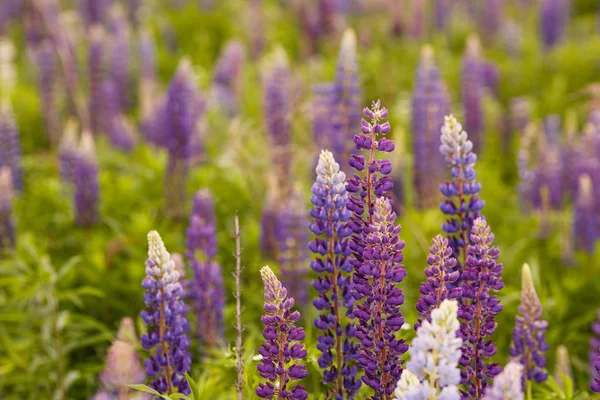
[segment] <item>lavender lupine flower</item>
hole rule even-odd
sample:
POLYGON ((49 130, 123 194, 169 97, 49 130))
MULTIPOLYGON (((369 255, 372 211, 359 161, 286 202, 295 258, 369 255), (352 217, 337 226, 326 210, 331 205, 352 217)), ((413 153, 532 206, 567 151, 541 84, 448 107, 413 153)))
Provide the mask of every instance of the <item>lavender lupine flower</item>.
POLYGON ((312 115, 313 121, 312 120, 313 136, 315 143, 318 148, 329 149, 333 149, 337 147, 338 153, 342 153, 340 145, 340 140, 334 137, 332 118, 335 118, 337 98, 337 85, 332 83, 313 85, 312 115))
POLYGON ((192 293, 193 307, 197 323, 196 332, 203 345, 207 348, 213 348, 219 346, 222 342, 224 328, 223 323, 223 310, 225 301, 224 297, 223 280, 221 267, 214 259, 217 252, 216 231, 214 209, 214 202, 211 194, 206 190, 199 190, 194 197, 193 208, 189 226, 186 231, 187 239, 187 250, 186 254, 193 272, 192 293))
POLYGON ((4 167, 8 167, 11 171, 13 189, 20 192, 23 188, 23 175, 21 161, 22 156, 21 147, 21 141, 18 129, 16 125, 15 118, 9 103, 0 104, 0 168, 4 167))
POLYGON ((483 218, 477 218, 473 223, 470 239, 471 243, 468 247, 467 258, 462 275, 462 300, 459 315, 461 322, 460 336, 464 343, 462 350, 461 364, 463 368, 462 375, 462 382, 465 386, 463 397, 469 399, 480 399, 486 388, 501 370, 497 363, 485 362, 496 353, 496 347, 490 339, 496 328, 495 316, 504 308, 494 293, 498 291, 504 287, 501 275, 503 265, 495 263, 499 256, 499 249, 492 246, 494 236, 486 222, 483 218))
POLYGON ((524 366, 523 375, 524 381, 534 380, 539 383, 543 382, 547 379, 548 374, 545 368, 546 363, 545 354, 548 348, 548 344, 545 340, 545 332, 548 325, 547 321, 541 319, 542 310, 542 306, 535 289, 531 272, 528 264, 524 264, 522 270, 522 294, 521 301, 515 327, 513 331, 513 343, 510 350, 511 357, 516 358, 524 366))
POLYGON ((420 39, 424 35, 425 23, 425 0, 412 0, 412 13, 411 18, 412 24, 410 28, 410 33, 412 37, 416 39, 420 39))
POLYGON ((77 152, 73 173, 75 214, 76 223, 81 226, 90 226, 97 222, 99 216, 98 213, 99 193, 98 170, 94 140, 90 132, 83 132, 77 152))
POLYGON ((105 78, 106 69, 105 62, 105 37, 103 28, 99 25, 95 25, 90 28, 89 38, 90 37, 88 56, 88 67, 89 103, 90 125, 92 131, 95 135, 104 130, 105 121, 103 121, 105 108, 102 90, 102 83, 105 78))
POLYGON ((245 51, 243 45, 239 41, 233 40, 226 44, 218 60, 213 73, 213 83, 212 94, 217 104, 226 114, 231 116, 236 114, 238 109, 238 102, 237 95, 239 91, 239 83, 241 70, 245 57, 245 51))
POLYGON ((592 181, 589 175, 584 174, 579 177, 579 186, 575 203, 573 219, 573 230, 575 249, 580 250, 585 250, 589 255, 594 252, 596 242, 600 236, 600 218, 595 208, 594 190, 592 181))
POLYGON ((133 320, 130 318, 124 318, 121 322, 117 336, 108 350, 105 360, 105 365, 103 370, 100 375, 100 379, 107 392, 123 396, 129 395, 131 391, 127 386, 141 383, 146 379, 146 374, 136 350, 136 346, 138 341, 133 320))
POLYGON ((121 17, 116 23, 114 31, 112 32, 110 44, 110 57, 109 61, 110 75, 116 86, 118 97, 119 110, 124 113, 131 108, 131 100, 130 91, 131 87, 130 64, 130 34, 126 19, 121 17))
POLYGON ((120 111, 121 107, 119 104, 119 92, 117 82, 110 78, 103 81, 101 85, 102 104, 103 106, 102 115, 103 121, 102 123, 104 132, 110 140, 113 146, 123 151, 128 152, 132 150, 135 144, 133 128, 120 111))
POLYGON ((593 322, 591 326, 593 335, 589 342, 590 346, 589 359, 590 366, 590 370, 592 375, 592 380, 590 384, 591 389, 596 393, 600 393, 600 309, 597 312, 597 319, 593 322))
POLYGON ((85 21, 87 26, 90 26, 98 24, 104 24, 107 18, 110 5, 113 0, 82 0, 79 2, 80 6, 80 11, 85 21))
POLYGON ((347 144, 356 128, 360 123, 360 112, 361 96, 357 55, 357 41, 355 32, 348 28, 344 33, 341 43, 336 66, 336 72, 335 81, 337 93, 335 110, 330 117, 332 120, 332 142, 330 148, 336 159, 348 159, 350 155, 350 151, 347 144))
POLYGON ((0 253, 6 249, 15 247, 16 240, 15 225, 12 214, 13 186, 11 169, 7 167, 0 167, 0 253))
POLYGON ((146 265, 146 276, 142 283, 145 290, 144 301, 147 308, 141 314, 143 320, 148 327, 148 333, 143 335, 141 339, 142 347, 150 353, 149 359, 144 360, 147 374, 154 379, 149 386, 163 394, 172 394, 178 392, 185 394, 190 394, 190 389, 184 374, 190 371, 191 358, 189 354, 188 323, 185 317, 186 307, 180 297, 182 289, 178 280, 179 276, 174 267, 174 263, 157 231, 151 231, 148 235, 149 250, 146 265))
POLYGON ((294 325, 300 318, 300 313, 292 310, 294 299, 288 296, 287 291, 269 267, 265 266, 261 270, 261 276, 263 280, 265 289, 264 295, 265 299, 264 308, 265 314, 260 319, 265 326, 263 333, 266 342, 258 349, 262 359, 257 367, 261 377, 267 381, 259 384, 255 392, 260 398, 271 399, 294 399, 303 400, 308 398, 308 394, 302 385, 291 386, 291 382, 304 379, 308 374, 304 365, 299 363, 308 354, 301 341, 306 337, 303 329, 294 325))
POLYGON ((378 197, 375 201, 371 221, 364 229, 366 234, 363 243, 362 262, 359 268, 354 270, 354 297, 358 302, 353 314, 358 318, 356 337, 360 341, 358 351, 358 363, 365 373, 362 377, 363 382, 374 390, 371 400, 390 399, 402 372, 402 355, 409 349, 404 340, 397 338, 397 333, 405 322, 399 307, 404 303, 404 295, 397 286, 407 274, 402 263, 405 242, 399 239, 400 226, 395 224, 396 216, 388 199, 384 197, 378 197))
POLYGON ((60 125, 59 116, 57 108, 56 95, 56 80, 57 76, 56 63, 56 53, 53 45, 48 41, 44 41, 34 50, 39 74, 38 81, 41 101, 42 105, 42 112, 46 133, 52 145, 57 145, 60 134, 60 125))
POLYGON ((428 399, 459 400, 460 396, 458 386, 461 380, 458 364, 461 354, 462 340, 456 336, 460 326, 457 316, 458 308, 458 301, 445 299, 441 304, 432 311, 430 321, 425 321, 417 331, 417 336, 413 341, 409 350, 411 358, 402 374, 395 391, 395 400, 424 400, 428 399))
POLYGON ((72 119, 66 123, 64 132, 61 139, 59 151, 59 173, 63 184, 72 185, 74 184, 75 165, 76 165, 78 154, 78 148, 77 125, 72 119))
POLYGON ((282 236, 281 227, 279 222, 280 218, 281 200, 281 195, 276 183, 276 178, 271 175, 269 178, 267 197, 263 210, 260 223, 261 227, 260 234, 260 245, 261 253, 266 259, 277 260, 278 256, 278 245, 277 238, 282 236))
POLYGON ((280 48, 275 51, 266 67, 263 79, 263 89, 265 116, 265 124, 267 133, 270 141, 272 152, 272 161, 280 182, 286 181, 291 167, 290 147, 291 133, 291 106, 290 102, 291 98, 291 88, 290 83, 291 75, 289 62, 284 50, 280 48))
POLYGON ((516 361, 511 361, 506 366, 503 372, 497 376, 493 383, 486 391, 483 400, 504 400, 508 399, 515 400, 523 400, 524 396, 521 383, 522 380, 523 366, 516 361))
POLYGON ((475 152, 479 152, 482 147, 484 127, 483 99, 484 77, 482 69, 483 62, 481 55, 481 47, 479 39, 473 36, 468 39, 461 70, 462 88, 462 98, 464 110, 465 126, 473 142, 475 152))
POLYGON ((541 0, 540 22, 541 38, 546 48, 551 48, 557 45, 563 38, 565 34, 566 26, 569 16, 569 7, 568 0, 541 0))
POLYGON ((299 305, 306 306, 309 302, 308 292, 309 288, 309 284, 308 277, 309 269, 307 265, 309 257, 309 252, 307 246, 309 239, 309 234, 306 228, 309 223, 305 204, 299 189, 295 188, 289 196, 279 213, 278 220, 280 235, 277 236, 277 256, 283 284, 287 289, 289 294, 296 300, 299 305))
POLYGON ((442 181, 443 165, 443 158, 439 154, 438 146, 439 132, 444 122, 444 117, 447 113, 449 108, 448 94, 444 83, 441 78, 439 69, 434 65, 433 50, 430 46, 424 46, 421 53, 421 59, 417 73, 412 102, 412 124, 414 161, 413 176, 413 182, 417 198, 418 207, 429 208, 439 203, 438 182, 442 181))
POLYGON ((444 118, 445 122, 442 128, 440 152, 444 155, 447 164, 451 169, 452 181, 447 181, 440 185, 440 190, 446 198, 440 205, 441 210, 449 219, 441 226, 448 236, 449 244, 453 251, 452 256, 457 259, 457 271, 461 271, 467 258, 467 247, 473 222, 478 217, 485 204, 478 196, 482 185, 476 181, 476 173, 474 167, 477 157, 472 150, 473 145, 466 132, 462 130, 462 125, 451 115, 444 118))
POLYGON ((427 258, 428 268, 424 269, 427 280, 421 284, 420 289, 421 297, 418 299, 416 307, 419 314, 420 318, 414 328, 418 330, 424 320, 431 321, 431 313, 434 309, 438 308, 443 301, 447 299, 459 299, 463 291, 460 287, 456 287, 460 273, 455 268, 457 263, 456 259, 452 256, 452 250, 448 245, 448 240, 443 238, 441 235, 437 235, 432 241, 432 245, 429 250, 429 254, 427 258))
MULTIPOLYGON (((13 94, 17 80, 17 71, 15 63, 15 48, 10 40, 1 36, 1 30, 0 33, 0 106, 9 103, 13 94)), ((2 17, 0 14, 0 21, 2 17)))
POLYGON ((316 257, 311 263, 311 268, 319 275, 313 282, 313 287, 318 291, 318 296, 313 302, 314 307, 322 313, 314 322, 316 327, 324 332, 318 336, 318 348, 322 353, 318 361, 320 367, 324 370, 323 383, 328 385, 328 397, 352 399, 361 383, 356 377, 357 370, 354 364, 356 345, 351 340, 355 332, 354 324, 348 320, 352 315, 354 303, 351 275, 352 267, 348 258, 351 253, 348 243, 348 239, 352 232, 345 226, 351 215, 346 208, 347 196, 345 185, 345 174, 340 169, 331 152, 322 149, 316 170, 317 177, 312 189, 311 201, 313 205, 310 214, 314 221, 309 226, 316 238, 310 242, 309 247, 316 257))
POLYGON ((482 30, 485 34, 485 36, 491 39, 497 34, 500 29, 502 23, 503 11, 503 0, 486 0, 483 5, 481 12, 481 18, 480 22, 482 30))
POLYGON ((435 22, 436 28, 440 31, 444 31, 448 26, 452 18, 452 5, 454 3, 450 0, 435 0, 435 22))
POLYGON ((164 124, 164 137, 159 139, 166 147, 169 154, 167 169, 167 186, 165 190, 167 213, 174 217, 183 217, 185 213, 185 196, 188 171, 188 162, 191 151, 191 145, 195 124, 195 118, 197 114, 197 104, 195 104, 196 90, 191 65, 188 60, 183 59, 169 85, 165 107, 164 124))

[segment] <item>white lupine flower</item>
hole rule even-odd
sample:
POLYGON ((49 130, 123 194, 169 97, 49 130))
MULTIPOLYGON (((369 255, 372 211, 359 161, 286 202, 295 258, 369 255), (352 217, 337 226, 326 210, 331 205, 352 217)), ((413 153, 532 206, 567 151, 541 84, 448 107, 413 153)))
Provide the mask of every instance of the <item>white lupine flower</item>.
MULTIPOLYGON (((148 241, 149 247, 148 254, 148 258, 156 261, 157 265, 152 268, 152 275, 153 275, 159 278, 168 285, 170 284, 176 286, 178 285, 179 274, 175 269, 175 264, 166 248, 162 239, 157 231, 151 231, 148 235, 148 241)), ((176 288, 167 286, 166 289, 174 289, 176 288)))
POLYGON ((458 365, 461 353, 462 340, 456 336, 460 325, 457 318, 458 305, 455 300, 444 300, 440 306, 431 312, 431 322, 425 320, 418 330, 409 350, 411 359, 407 364, 399 382, 395 394, 398 400, 412 400, 427 399, 433 394, 436 399, 453 400, 458 400, 460 396, 457 386, 460 382, 460 372, 458 365))
POLYGON ((524 395, 522 389, 522 378, 523 366, 517 361, 514 360, 509 362, 501 373, 494 379, 493 385, 486 390, 483 400, 503 400, 507 399, 514 400, 524 400, 524 395))
POLYGON ((440 146, 440 152, 448 158, 452 159, 458 156, 466 154, 472 150, 473 144, 468 138, 467 133, 462 128, 462 126, 453 115, 445 116, 444 126, 441 129, 441 135, 440 139, 442 144, 440 146))
POLYGON ((346 176, 344 172, 340 171, 340 166, 335 160, 333 154, 327 150, 321 150, 321 151, 316 169, 317 177, 317 182, 332 188, 333 194, 345 194, 345 182, 346 176))

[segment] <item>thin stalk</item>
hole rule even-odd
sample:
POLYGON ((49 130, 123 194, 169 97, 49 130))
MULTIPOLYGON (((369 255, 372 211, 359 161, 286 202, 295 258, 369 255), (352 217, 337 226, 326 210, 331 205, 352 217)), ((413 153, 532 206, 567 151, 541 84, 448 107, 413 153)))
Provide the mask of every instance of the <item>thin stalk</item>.
POLYGON ((241 322, 241 315, 242 311, 241 302, 241 274, 243 269, 241 265, 241 247, 239 219, 237 213, 234 217, 234 232, 233 236, 235 240, 235 251, 234 256, 236 260, 236 266, 233 274, 235 281, 235 291, 234 295, 236 302, 236 309, 235 316, 236 320, 234 325, 236 332, 236 364, 237 380, 236 384, 237 398, 239 400, 243 400, 244 376, 243 351, 243 344, 242 335, 244 329, 241 322))

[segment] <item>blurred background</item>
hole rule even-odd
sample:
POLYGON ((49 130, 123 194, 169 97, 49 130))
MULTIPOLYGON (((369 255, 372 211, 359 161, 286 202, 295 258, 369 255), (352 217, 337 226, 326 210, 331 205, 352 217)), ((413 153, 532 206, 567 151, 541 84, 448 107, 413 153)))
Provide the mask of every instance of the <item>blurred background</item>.
POLYGON ((214 203, 217 249, 213 260, 221 266, 224 283, 224 342, 208 350, 193 340, 193 374, 203 395, 224 399, 233 398, 235 378, 233 344, 233 216, 238 213, 242 230, 245 351, 249 399, 258 380, 253 357, 261 340, 262 286, 258 271, 266 263, 292 281, 307 332, 309 393, 320 393, 310 279, 307 226, 311 185, 320 148, 330 149, 346 173, 353 135, 360 129, 360 110, 379 98, 388 109, 396 148, 392 156, 395 206, 406 244, 405 315, 410 324, 416 321, 415 305, 431 238, 442 231, 439 185, 451 177, 437 148, 444 114, 454 114, 468 133, 478 156, 476 170, 485 206, 483 213, 496 236, 506 286, 499 294, 506 309, 497 317, 497 360, 505 365, 520 297, 520 268, 529 262, 548 323, 548 370, 554 371, 557 346, 567 346, 577 388, 587 388, 590 377, 589 356, 593 322, 599 317, 600 227, 600 4, 589 0, 0 0, 0 397, 7 399, 87 399, 102 388, 101 374, 108 348, 123 318, 130 317, 141 335, 147 231, 159 230, 170 252, 185 254, 190 211, 197 191, 207 189, 214 203), (287 221, 283 232, 278 231, 278 220, 287 221))

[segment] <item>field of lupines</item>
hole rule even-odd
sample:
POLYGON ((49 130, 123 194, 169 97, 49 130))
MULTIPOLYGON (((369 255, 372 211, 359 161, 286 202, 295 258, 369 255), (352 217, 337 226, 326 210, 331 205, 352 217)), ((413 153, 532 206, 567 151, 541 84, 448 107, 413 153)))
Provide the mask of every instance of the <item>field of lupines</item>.
POLYGON ((600 99, 600 6, 593 0, 0 0, 0 399, 408 399, 600 399, 600 99))

